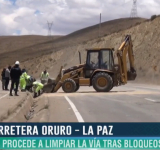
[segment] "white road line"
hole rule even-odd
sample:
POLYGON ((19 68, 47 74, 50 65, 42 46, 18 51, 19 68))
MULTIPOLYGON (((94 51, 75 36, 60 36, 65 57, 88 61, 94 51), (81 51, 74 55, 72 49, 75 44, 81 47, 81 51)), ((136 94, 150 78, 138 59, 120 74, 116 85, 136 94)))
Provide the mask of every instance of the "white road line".
POLYGON ((6 94, 1 97, 0 98, 1 99, 7 96, 9 94, 6 94))
MULTIPOLYGON (((83 118, 82 117, 78 111, 76 107, 70 99, 66 96, 64 96, 65 98, 68 102, 72 108, 79 122, 84 122, 83 118)), ((90 149, 93 150, 98 150, 96 149, 90 149)), ((80 130, 76 130, 74 131, 78 131, 80 130)))
POLYGON ((72 108, 77 118, 78 122, 84 122, 84 121, 81 115, 78 111, 76 107, 70 99, 66 96, 64 96, 65 98, 68 102, 72 108))
POLYGON ((157 101, 152 99, 146 98, 144 99, 146 100, 154 102, 158 102, 157 101))
MULTIPOLYGON (((157 102, 157 100, 155 100, 148 98, 144 98, 145 100, 153 102, 157 102)), ((142 98, 143 100, 143 97, 133 95, 129 95, 131 96, 139 98, 142 98)))

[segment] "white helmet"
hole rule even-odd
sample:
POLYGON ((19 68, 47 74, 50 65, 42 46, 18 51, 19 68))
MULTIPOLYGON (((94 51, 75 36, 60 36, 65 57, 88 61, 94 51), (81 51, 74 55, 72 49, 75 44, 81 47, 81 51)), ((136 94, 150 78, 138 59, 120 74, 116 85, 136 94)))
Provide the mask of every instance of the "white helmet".
POLYGON ((16 61, 15 64, 18 65, 20 64, 19 61, 16 61))

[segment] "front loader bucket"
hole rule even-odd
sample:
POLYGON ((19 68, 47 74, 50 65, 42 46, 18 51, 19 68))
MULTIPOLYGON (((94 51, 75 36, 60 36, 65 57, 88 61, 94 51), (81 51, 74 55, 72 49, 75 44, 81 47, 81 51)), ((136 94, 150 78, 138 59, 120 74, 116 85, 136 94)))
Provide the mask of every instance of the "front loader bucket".
POLYGON ((55 80, 53 79, 49 79, 47 84, 44 84, 43 91, 45 93, 52 93, 54 89, 55 85, 54 82, 55 84, 55 80))
POLYGON ((50 84, 45 84, 43 88, 43 92, 46 93, 52 93, 53 90, 55 86, 53 83, 48 83, 50 84))
POLYGON ((128 80, 135 80, 137 76, 136 72, 133 72, 129 71, 128 70, 127 75, 128 80))

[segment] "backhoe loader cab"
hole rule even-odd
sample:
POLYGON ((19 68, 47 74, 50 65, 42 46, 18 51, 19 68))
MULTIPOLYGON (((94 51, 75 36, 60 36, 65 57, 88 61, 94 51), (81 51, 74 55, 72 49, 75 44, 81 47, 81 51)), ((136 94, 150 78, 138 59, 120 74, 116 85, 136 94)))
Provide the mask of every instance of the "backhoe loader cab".
POLYGON ((88 78, 92 77, 93 73, 97 70, 97 71, 99 70, 112 71, 113 73, 114 67, 114 62, 113 53, 113 49, 107 48, 102 48, 98 49, 87 49, 87 57, 85 67, 84 69, 85 73, 85 77, 88 78))
POLYGON ((87 49, 87 53, 86 62, 85 64, 81 64, 81 56, 79 52, 80 64, 81 65, 74 66, 68 69, 63 70, 63 67, 61 67, 60 71, 56 79, 52 85, 52 92, 56 92, 61 86, 63 90, 63 91, 67 93, 76 92, 79 88, 81 86, 93 86, 94 89, 98 92, 108 92, 115 86, 123 85, 127 83, 128 80, 135 80, 136 76, 136 72, 134 66, 134 58, 132 46, 131 36, 128 34, 125 38, 124 42, 122 43, 117 51, 118 64, 116 66, 114 63, 113 53, 114 49, 109 48, 105 48, 87 49), (127 66, 126 57, 128 55, 130 66, 129 70, 127 70, 127 66))

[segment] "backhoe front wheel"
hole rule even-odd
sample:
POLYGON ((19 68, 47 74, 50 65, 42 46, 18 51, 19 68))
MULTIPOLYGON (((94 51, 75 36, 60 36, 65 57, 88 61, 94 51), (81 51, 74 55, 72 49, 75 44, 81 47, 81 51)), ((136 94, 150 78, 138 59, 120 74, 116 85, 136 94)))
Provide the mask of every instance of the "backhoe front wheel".
POLYGON ((98 73, 93 77, 92 82, 93 88, 98 92, 109 92, 111 90, 113 83, 111 76, 108 74, 103 72, 99 72, 101 73, 98 73))
POLYGON ((67 93, 70 93, 75 92, 76 88, 76 84, 74 80, 72 79, 67 79, 63 82, 62 87, 63 91, 67 93))

